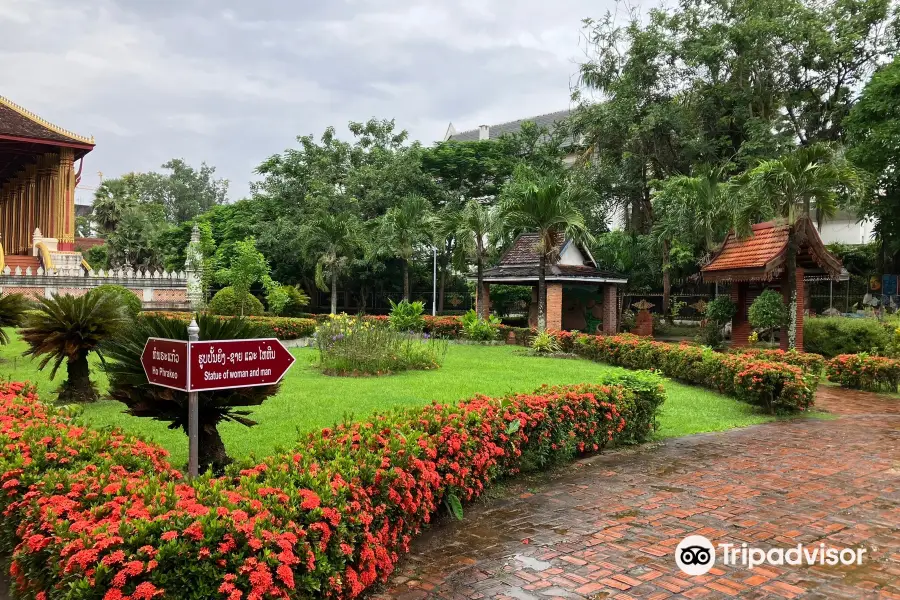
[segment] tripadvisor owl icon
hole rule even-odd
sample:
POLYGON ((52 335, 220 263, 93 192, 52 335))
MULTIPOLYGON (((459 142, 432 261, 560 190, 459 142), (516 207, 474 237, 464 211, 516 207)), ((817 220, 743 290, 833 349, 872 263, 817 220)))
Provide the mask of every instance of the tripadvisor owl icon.
POLYGON ((676 548, 675 553, 675 557, 676 563, 682 572, 688 575, 695 576, 706 574, 713 566, 715 562, 715 549, 711 542, 704 536, 696 535, 692 535, 683 539, 676 548))

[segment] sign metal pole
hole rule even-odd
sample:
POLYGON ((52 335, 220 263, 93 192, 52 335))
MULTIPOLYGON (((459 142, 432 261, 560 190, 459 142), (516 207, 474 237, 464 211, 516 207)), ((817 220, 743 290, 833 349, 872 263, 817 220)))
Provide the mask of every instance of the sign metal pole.
MULTIPOLYGON (((188 471, 191 478, 197 477, 199 469, 199 452, 198 443, 199 439, 198 430, 198 417, 199 407, 198 392, 194 391, 188 391, 188 410, 189 462, 188 471)), ((192 319, 188 329, 189 342, 199 342, 199 337, 200 329, 195 319, 192 319)), ((190 357, 190 343, 189 345, 188 352, 190 357)), ((190 390, 190 383, 188 387, 190 390)))
POLYGON ((434 260, 433 283, 433 297, 432 316, 436 316, 437 308, 437 247, 435 246, 433 250, 434 254, 434 260))

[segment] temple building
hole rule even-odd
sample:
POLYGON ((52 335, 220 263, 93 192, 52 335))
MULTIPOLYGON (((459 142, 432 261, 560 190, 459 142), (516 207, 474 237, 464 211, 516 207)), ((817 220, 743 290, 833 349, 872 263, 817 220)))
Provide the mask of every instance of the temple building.
POLYGON ((95 147, 94 140, 55 125, 0 95, 0 293, 20 293, 30 297, 48 297, 54 294, 80 295, 92 288, 105 283, 122 285, 133 291, 149 308, 185 308, 188 303, 186 291, 189 274, 133 270, 127 264, 118 269, 94 271, 77 249, 91 246, 76 239, 76 215, 75 190, 80 178, 85 158, 95 147))

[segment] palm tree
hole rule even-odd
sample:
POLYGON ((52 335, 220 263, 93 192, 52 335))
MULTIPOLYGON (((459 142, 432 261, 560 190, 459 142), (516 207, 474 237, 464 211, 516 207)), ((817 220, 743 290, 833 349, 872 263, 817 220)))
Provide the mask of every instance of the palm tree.
POLYGON ((39 298, 40 305, 38 312, 27 319, 26 327, 21 333, 23 340, 31 346, 23 355, 36 357, 43 356, 38 368, 42 370, 53 361, 51 378, 55 377, 60 366, 66 361, 67 377, 59 392, 59 401, 64 402, 94 401, 97 395, 90 378, 88 357, 91 352, 97 352, 102 359, 99 346, 132 320, 125 307, 111 294, 90 292, 79 297, 60 295, 47 299, 39 298))
POLYGON ((488 303, 484 302, 484 285, 483 278, 484 264, 489 250, 488 241, 497 234, 500 222, 499 213, 495 207, 485 205, 473 199, 467 203, 459 214, 456 232, 462 249, 476 265, 477 280, 476 289, 476 304, 482 318, 487 318, 489 313, 488 303))
POLYGON ((546 266, 557 259, 562 243, 568 238, 587 244, 593 243, 593 238, 587 230, 582 214, 575 207, 585 192, 579 187, 569 185, 563 176, 555 174, 535 174, 521 169, 511 183, 507 185, 501 207, 501 219, 505 228, 516 233, 529 232, 538 234, 537 252, 539 256, 538 315, 540 331, 546 330, 546 266))
MULTIPOLYGON (((796 277, 797 255, 802 239, 804 228, 796 226, 800 220, 809 218, 813 207, 816 212, 816 218, 820 226, 824 219, 832 217, 836 212, 838 199, 841 195, 856 196, 862 192, 863 185, 859 173, 845 160, 841 151, 827 144, 815 144, 798 148, 781 158, 764 161, 740 177, 739 181, 745 197, 736 213, 735 228, 739 234, 748 234, 754 219, 753 215, 767 213, 784 220, 789 227, 786 262, 786 291, 792 307, 790 311, 790 330, 796 330, 796 298, 797 282, 796 277)), ((793 335, 789 336, 793 348, 793 335)))
POLYGON ((663 269, 663 313, 669 317, 670 294, 671 290, 670 255, 672 241, 678 238, 701 242, 706 251, 712 251, 716 243, 724 237, 731 220, 731 203, 730 184, 727 174, 728 165, 716 166, 702 165, 696 169, 694 174, 674 176, 663 181, 659 190, 652 199, 655 220, 654 233, 661 246, 663 269))
MULTIPOLYGON (((124 328, 103 346, 107 359, 104 367, 110 382, 109 395, 127 406, 127 412, 133 416, 151 418, 169 423, 169 429, 181 429, 187 436, 188 428, 188 393, 150 384, 141 364, 141 354, 149 337, 188 340, 187 323, 181 320, 156 317, 141 317, 130 327, 124 328)), ((231 462, 217 428, 222 421, 232 421, 249 427, 256 424, 241 407, 256 406, 278 391, 279 385, 204 392, 199 392, 198 428, 199 462, 201 471, 211 467, 217 473, 231 462)), ((224 320, 202 314, 198 319, 201 340, 240 339, 259 337, 258 327, 240 318, 224 320)))
POLYGON ((402 199, 400 203, 388 209, 380 221, 378 236, 385 252, 401 259, 403 266, 403 299, 408 300, 410 296, 409 273, 409 264, 417 247, 427 244, 430 240, 431 218, 431 207, 429 202, 423 197, 416 195, 408 195, 402 199))
POLYGON ((316 262, 315 280, 317 287, 323 291, 328 291, 329 285, 326 281, 326 277, 330 280, 331 302, 331 314, 337 313, 337 283, 341 273, 349 263, 364 247, 364 238, 361 224, 357 216, 347 213, 322 212, 301 228, 301 234, 304 251, 313 257, 316 262))
POLYGON ((22 294, 7 294, 0 297, 0 345, 8 345, 10 340, 6 328, 15 328, 21 326, 24 320, 26 311, 30 308, 30 304, 22 294))

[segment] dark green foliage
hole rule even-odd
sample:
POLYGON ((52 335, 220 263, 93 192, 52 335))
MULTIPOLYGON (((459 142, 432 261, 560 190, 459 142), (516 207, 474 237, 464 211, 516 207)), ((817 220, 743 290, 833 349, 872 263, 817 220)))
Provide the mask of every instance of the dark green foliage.
POLYGON ((67 379, 59 391, 59 401, 94 401, 97 395, 91 382, 87 357, 92 352, 100 352, 100 345, 118 331, 131 328, 123 327, 131 321, 126 309, 113 295, 89 293, 78 297, 66 295, 37 299, 40 303, 39 311, 30 315, 21 333, 23 340, 31 346, 24 356, 41 357, 39 368, 43 369, 53 361, 51 378, 55 377, 58 369, 65 362, 67 366, 67 379))
MULTIPOLYGON (((227 316, 241 316, 241 303, 235 292, 234 288, 229 286, 222 289, 214 295, 207 308, 211 314, 227 316)), ((245 297, 243 303, 243 316, 258 316, 264 314, 264 308, 261 301, 251 294, 248 293, 245 297)))
MULTIPOLYGON (((103 346, 108 359, 104 367, 110 381, 109 396, 127 405, 127 412, 134 416, 151 418, 169 423, 170 429, 180 429, 187 433, 187 393, 149 384, 139 358, 149 337, 188 340, 186 321, 159 317, 139 317, 132 326, 125 328, 103 346)), ((217 471, 230 462, 217 429, 218 424, 223 421, 233 421, 249 427, 257 423, 248 417, 251 413, 241 407, 256 406, 278 391, 279 385, 204 392, 199 393, 200 469, 210 467, 217 471)), ((243 319, 218 319, 212 316, 202 315, 198 319, 201 340, 240 339, 260 337, 260 331, 257 326, 243 319)))
POLYGON ((393 300, 389 300, 391 307, 389 318, 390 327, 394 330, 400 332, 412 332, 417 333, 423 331, 425 325, 425 321, 423 316, 424 310, 424 306, 423 302, 410 302, 407 300, 403 300, 399 303, 394 303, 393 300))
POLYGON ((853 354, 862 352, 883 351, 892 343, 892 328, 872 318, 822 317, 805 319, 803 333, 804 351, 819 354, 829 358, 844 354, 853 354))
POLYGON ((759 329, 767 329, 772 331, 772 341, 774 341, 774 330, 787 324, 788 322, 788 309, 785 305, 781 294, 771 289, 766 289, 754 300, 748 311, 748 319, 752 327, 759 329))
POLYGON ((85 251, 83 255, 84 260, 96 271, 109 268, 109 248, 107 244, 101 244, 103 245, 93 246, 85 251))
POLYGON ((628 372, 624 371, 604 376, 599 383, 611 386, 621 386, 627 391, 625 401, 616 405, 625 419, 626 426, 622 433, 622 442, 628 444, 638 444, 649 440, 659 428, 658 420, 659 410, 666 398, 666 394, 661 377, 649 371, 638 371, 628 372))
POLYGON ((142 306, 142 302, 133 292, 122 286, 111 284, 105 284, 93 289, 90 293, 99 294, 108 294, 119 304, 125 307, 130 315, 135 317, 141 312, 142 306))
POLYGON ((22 294, 4 294, 0 299, 0 345, 5 345, 9 343, 9 337, 5 329, 11 327, 13 328, 21 326, 26 317, 26 311, 32 308, 31 304, 22 294))
POLYGON ((724 325, 730 321, 736 313, 736 306, 727 296, 719 296, 708 303, 706 310, 705 317, 710 321, 720 325, 724 325))
POLYGON ((308 315, 305 311, 309 303, 310 299, 302 290, 292 286, 283 286, 282 289, 288 296, 288 301, 278 316, 291 317, 304 317, 308 315))
MULTIPOLYGON (((489 291, 492 310, 500 316, 504 316, 514 313, 526 312, 532 297, 532 288, 528 286, 492 285, 489 291)), ((508 319, 504 319, 504 323, 508 323, 508 319)))

